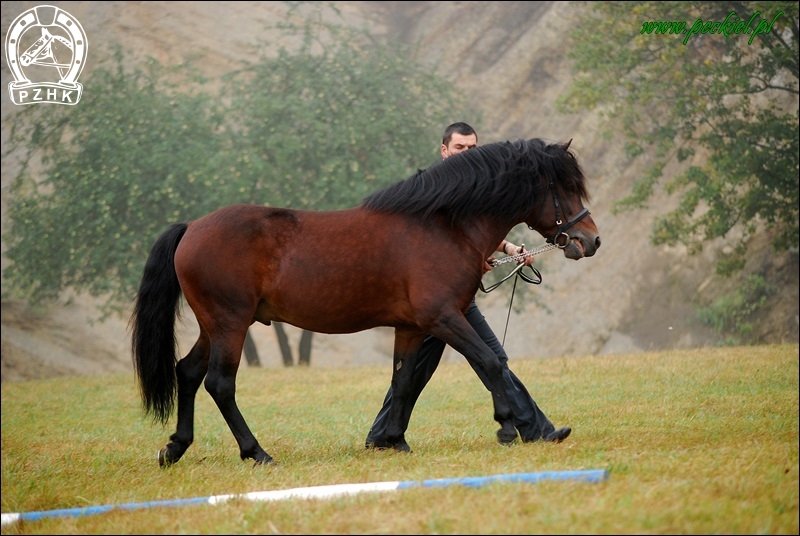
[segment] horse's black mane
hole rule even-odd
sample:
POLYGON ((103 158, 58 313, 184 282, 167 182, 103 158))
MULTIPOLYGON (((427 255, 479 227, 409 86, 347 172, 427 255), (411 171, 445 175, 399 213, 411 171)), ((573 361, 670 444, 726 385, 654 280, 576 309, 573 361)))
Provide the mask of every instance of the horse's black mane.
POLYGON ((550 181, 563 193, 576 195, 588 202, 588 194, 583 173, 574 155, 562 144, 548 144, 539 139, 531 139, 491 143, 451 156, 405 179, 367 196, 361 205, 375 211, 400 213, 424 219, 436 214, 446 214, 454 223, 481 216, 505 220, 514 219, 521 220, 531 213, 531 205, 539 192, 546 192, 550 181))

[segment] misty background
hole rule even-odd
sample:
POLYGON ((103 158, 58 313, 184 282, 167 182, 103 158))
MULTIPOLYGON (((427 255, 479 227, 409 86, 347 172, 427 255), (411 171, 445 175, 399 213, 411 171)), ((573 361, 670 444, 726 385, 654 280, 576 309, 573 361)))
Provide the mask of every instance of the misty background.
MULTIPOLYGON (((548 141, 569 141, 584 169, 592 197, 589 207, 601 233, 603 246, 593 258, 573 262, 554 250, 536 257, 535 264, 543 275, 543 284, 514 294, 514 309, 507 321, 512 282, 490 294, 478 293, 478 304, 513 359, 568 357, 726 344, 726 335, 699 320, 696 311, 735 290, 743 279, 718 277, 713 269, 726 240, 718 238, 696 256, 680 246, 652 246, 650 238, 653 219, 674 208, 678 200, 663 191, 656 192, 647 209, 613 215, 613 204, 627 195, 649 160, 628 158, 621 137, 605 135, 598 112, 564 113, 557 111, 555 101, 567 92, 575 74, 568 56, 568 37, 584 7, 572 2, 333 2, 340 11, 335 20, 367 29, 378 38, 419 47, 413 60, 448 80, 455 95, 473 115, 454 117, 449 121, 467 121, 478 129, 480 143, 519 138, 542 138, 548 141)), ((222 78, 262 48, 268 28, 287 15, 285 2, 50 2, 79 19, 89 41, 87 64, 79 80, 84 84, 84 100, 91 97, 90 73, 101 57, 119 45, 132 61, 150 56, 165 65, 189 64, 210 78, 222 78)), ((9 381, 68 374, 89 374, 130 370, 130 349, 126 315, 99 320, 96 298, 70 291, 45 306, 4 299, 2 310, 2 380, 9 381)), ((778 288, 755 319, 755 342, 798 342, 798 246, 776 254, 763 235, 756 240, 744 272, 761 274, 778 288)), ((351 335, 314 335, 312 366, 339 366, 386 362, 388 375, 393 336, 391 329, 381 328, 351 335)), ((11 104, 7 90, 12 78, 5 61, 2 70, 2 222, 5 233, 7 201, 17 160, 7 152, 10 129, 22 107, 11 104)), ((256 325, 251 329, 263 366, 282 366, 275 335, 272 327, 256 325)), ((4 38, 12 21, 36 2, 2 2, 2 28, 4 38)), ((190 310, 184 309, 181 352, 188 351, 196 335, 190 310)), ((532 248, 545 242, 543 238, 525 228, 514 230, 514 241, 532 248)), ((297 348, 299 329, 286 328, 293 347, 297 348)), ((681 172, 681 164, 672 162, 664 175, 681 172)), ((434 155, 440 142, 436 135, 429 140, 434 155)), ((445 360, 463 359, 448 348, 445 360)), ((420 99, 438 99, 433 93, 420 99)), ((420 160, 419 168, 433 163, 420 160)))

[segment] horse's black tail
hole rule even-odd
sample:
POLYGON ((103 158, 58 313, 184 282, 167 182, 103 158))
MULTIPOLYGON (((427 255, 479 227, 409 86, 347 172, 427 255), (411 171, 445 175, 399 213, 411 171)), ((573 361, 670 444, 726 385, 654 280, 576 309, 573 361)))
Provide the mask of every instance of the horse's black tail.
POLYGON ((174 408, 177 386, 175 367, 177 362, 177 342, 175 336, 175 320, 179 310, 182 291, 174 267, 174 253, 187 228, 186 222, 173 225, 156 240, 147 259, 130 322, 132 337, 132 353, 135 372, 138 379, 145 414, 152 414, 155 421, 166 423, 174 408))

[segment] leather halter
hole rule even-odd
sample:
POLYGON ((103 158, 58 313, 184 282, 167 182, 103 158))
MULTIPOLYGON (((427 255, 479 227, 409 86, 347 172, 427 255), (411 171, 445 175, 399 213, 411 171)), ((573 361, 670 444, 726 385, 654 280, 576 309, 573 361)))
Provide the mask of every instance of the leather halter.
MULTIPOLYGON (((560 201, 555 188, 552 178, 550 178, 549 187, 554 201, 555 209, 556 224, 558 227, 555 233, 546 239, 547 243, 556 245, 560 249, 566 248, 570 241, 570 237, 567 232, 569 229, 590 213, 588 209, 584 208, 574 216, 564 223, 562 218, 560 201)), ((530 230, 535 230, 529 225, 530 230)))
MULTIPOLYGON (((510 261, 515 257, 523 255, 530 255, 556 247, 562 249, 566 248, 570 241, 570 237, 567 232, 572 227, 582 219, 591 213, 585 207, 565 223, 562 220, 560 201, 555 189, 553 180, 550 178, 549 187, 554 201, 557 230, 554 234, 545 240, 551 246, 542 246, 536 250, 515 256, 509 256, 503 260, 510 261)), ((487 293, 495 289, 501 284, 511 277, 516 275, 520 277, 525 281, 532 284, 539 284, 543 281, 540 272, 532 266, 528 266, 532 270, 534 277, 528 276, 521 271, 526 265, 521 262, 510 273, 489 287, 484 287, 481 280, 480 290, 487 293)), ((494 267, 503 261, 495 261, 491 263, 494 267)), ((528 229, 535 230, 534 227, 528 224, 528 229)))

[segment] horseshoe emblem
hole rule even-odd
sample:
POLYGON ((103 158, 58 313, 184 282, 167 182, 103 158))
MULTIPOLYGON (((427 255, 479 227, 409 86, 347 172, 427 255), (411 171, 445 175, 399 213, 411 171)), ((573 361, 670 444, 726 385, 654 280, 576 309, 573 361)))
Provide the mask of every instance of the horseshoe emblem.
POLYGON ((19 15, 11 25, 6 37, 6 60, 15 81, 8 84, 12 102, 19 105, 39 103, 50 103, 74 105, 79 101, 83 86, 76 81, 85 64, 88 42, 84 31, 77 19, 58 7, 45 5, 32 8, 19 15))

